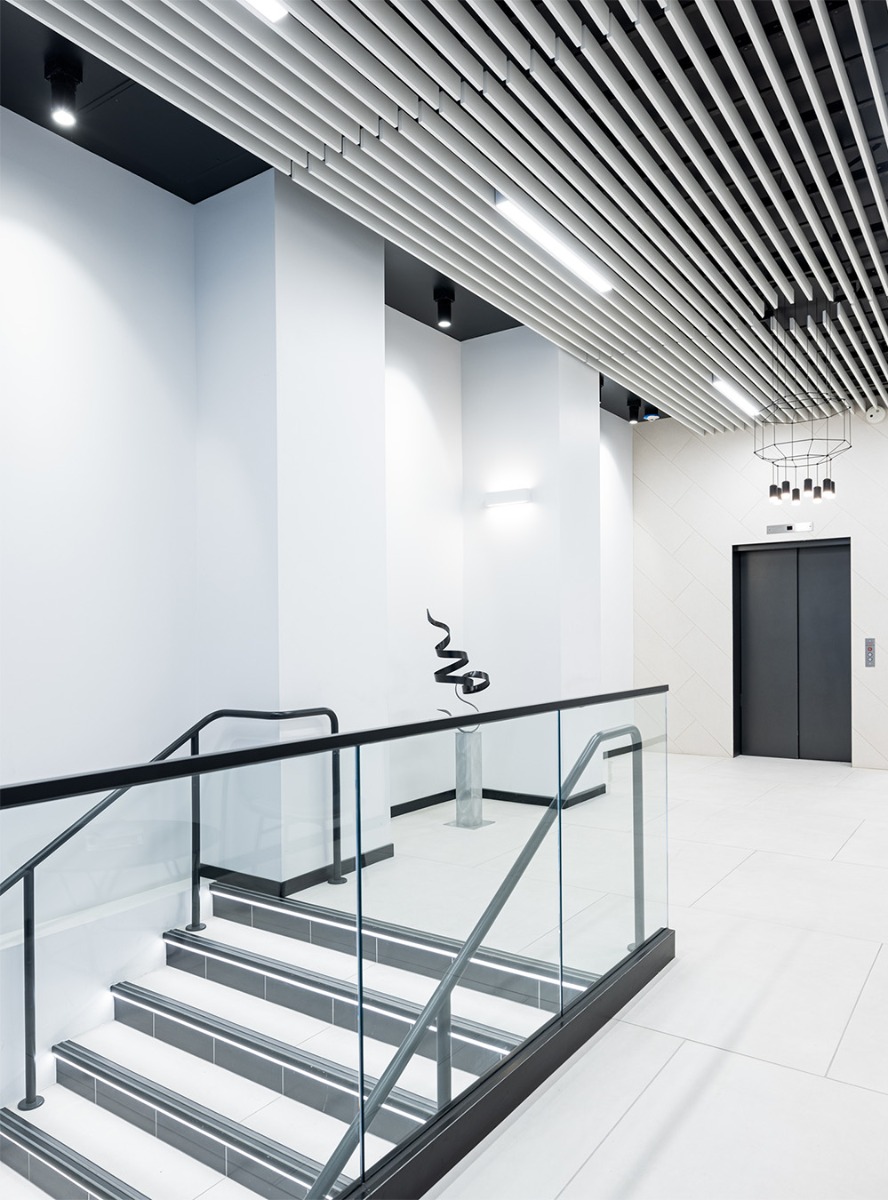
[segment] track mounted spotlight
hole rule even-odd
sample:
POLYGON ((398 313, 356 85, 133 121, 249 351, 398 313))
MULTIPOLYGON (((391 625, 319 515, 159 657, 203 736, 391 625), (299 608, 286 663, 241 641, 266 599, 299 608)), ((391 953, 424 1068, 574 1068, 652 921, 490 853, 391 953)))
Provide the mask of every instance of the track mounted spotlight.
POLYGON ((434 289, 434 299, 437 305, 437 327, 441 329, 450 329, 452 322, 452 305, 455 299, 455 295, 453 287, 441 284, 434 289))
POLYGON ((45 60, 45 77, 51 84, 51 115, 55 123, 64 128, 72 128, 76 123, 75 100, 76 88, 82 81, 82 66, 70 56, 52 55, 45 60))

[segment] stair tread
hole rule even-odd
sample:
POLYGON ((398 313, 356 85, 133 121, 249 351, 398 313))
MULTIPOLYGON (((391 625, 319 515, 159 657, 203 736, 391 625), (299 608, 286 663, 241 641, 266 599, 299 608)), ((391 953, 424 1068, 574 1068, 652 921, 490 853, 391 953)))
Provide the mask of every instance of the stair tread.
MULTIPOLYGON (((141 986, 205 1011, 352 1069, 358 1069, 358 1040, 355 1032, 330 1026, 319 1020, 197 976, 170 968, 162 968, 134 981, 141 986)), ((436 1063, 417 1055, 407 1065, 398 1085, 428 1099, 435 1099, 437 1092, 436 1063)), ((398 1047, 369 1038, 364 1038, 365 1071, 372 1076, 379 1077, 398 1047)), ((454 1090, 462 1090, 475 1080, 475 1075, 454 1069, 454 1090)))
MULTIPOLYGON (((357 970, 354 956, 220 918, 210 918, 201 937, 226 944, 282 962, 294 967, 314 971, 346 982, 355 983, 357 970)), ((496 1029, 526 1037, 551 1019, 552 1013, 494 995, 458 986, 453 991, 452 1008, 453 1014, 496 1029)), ((364 960, 364 987, 424 1006, 439 983, 436 979, 403 969, 364 960)))
POLYGON ((4 1164, 0 1163, 0 1189, 5 1200, 45 1200, 46 1193, 31 1183, 21 1175, 4 1164))
POLYGON ((225 1180, 214 1170, 122 1120, 113 1114, 78 1096, 63 1086, 56 1084, 44 1090, 45 1105, 22 1115, 29 1121, 107 1171, 156 1200, 194 1200, 205 1195, 222 1200, 223 1196, 215 1191, 215 1185, 225 1182, 227 1188, 223 1200, 257 1200, 255 1193, 229 1180, 225 1180))
MULTIPOLYGON (((345 1129, 344 1123, 335 1118, 158 1040, 151 1038, 117 1022, 110 1022, 77 1039, 76 1043, 249 1129, 262 1134, 318 1162, 325 1162, 339 1141, 345 1129)), ((368 1162, 377 1160, 391 1150, 391 1143, 368 1133, 365 1150, 368 1162)), ((356 1154, 344 1170, 351 1178, 360 1173, 356 1154)))

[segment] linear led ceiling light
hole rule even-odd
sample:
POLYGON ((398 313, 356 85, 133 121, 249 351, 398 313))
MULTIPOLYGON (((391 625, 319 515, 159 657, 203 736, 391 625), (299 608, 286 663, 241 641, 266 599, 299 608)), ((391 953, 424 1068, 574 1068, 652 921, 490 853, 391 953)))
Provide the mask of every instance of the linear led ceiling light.
POLYGON ((71 57, 54 55, 45 59, 45 78, 51 83, 51 115, 55 123, 64 128, 70 128, 76 125, 75 100, 76 88, 82 81, 82 66, 71 57))
POLYGON ((761 413, 759 407, 734 385, 719 378, 713 378, 713 384, 715 389, 733 404, 740 411, 753 419, 761 413))
POLYGON ((570 246, 567 239, 570 235, 561 238, 535 217, 525 208, 500 193, 495 192, 495 206, 502 215, 544 250, 599 294, 605 294, 611 291, 613 286, 581 253, 570 246))
POLYGON ((242 0, 243 3, 271 22, 276 23, 280 21, 288 15, 288 9, 278 0, 242 0))

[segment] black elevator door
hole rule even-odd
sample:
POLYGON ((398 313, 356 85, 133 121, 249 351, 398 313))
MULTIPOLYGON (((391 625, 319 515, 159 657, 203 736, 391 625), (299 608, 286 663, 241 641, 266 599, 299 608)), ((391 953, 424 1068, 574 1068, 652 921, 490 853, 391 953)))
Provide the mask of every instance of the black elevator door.
POLYGON ((739 552, 737 634, 739 713, 739 753, 759 756, 851 761, 850 549, 847 544, 814 545, 749 550, 739 552))
POLYGON ((848 545, 813 546, 799 550, 798 565, 799 621, 798 691, 799 713, 799 758, 851 762, 851 656, 850 549, 848 545))

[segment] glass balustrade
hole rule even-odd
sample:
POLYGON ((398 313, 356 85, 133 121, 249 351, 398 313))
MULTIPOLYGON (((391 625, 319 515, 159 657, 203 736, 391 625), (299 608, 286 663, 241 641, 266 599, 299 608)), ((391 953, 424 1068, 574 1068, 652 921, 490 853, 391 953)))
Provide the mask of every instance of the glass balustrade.
POLYGON ((435 1125, 494 1095, 504 1065, 557 1060, 559 1032, 621 986, 624 997, 644 984, 640 965, 654 946, 666 957, 666 689, 648 690, 481 715, 470 724, 452 719, 359 734, 325 734, 300 741, 214 737, 209 751, 191 737, 167 760, 121 771, 2 790, 4 1081, 3 1155, 50 1153, 27 1142, 34 1128, 59 1140, 65 1104, 92 1104, 174 1151, 264 1196, 343 1196, 364 1181, 410 1168, 435 1125))

